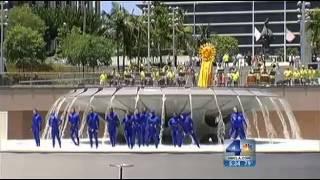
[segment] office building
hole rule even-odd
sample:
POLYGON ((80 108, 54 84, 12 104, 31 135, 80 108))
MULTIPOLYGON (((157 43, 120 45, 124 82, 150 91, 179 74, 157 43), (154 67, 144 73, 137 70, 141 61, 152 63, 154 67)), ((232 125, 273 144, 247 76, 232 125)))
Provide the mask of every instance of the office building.
MULTIPOLYGON (((179 7, 185 11, 185 26, 192 26, 195 30, 194 32, 196 36, 200 35, 198 30, 200 26, 207 26, 211 34, 211 35, 216 34, 220 36, 233 36, 238 40, 240 53, 245 54, 254 52, 256 54, 260 54, 262 46, 260 42, 256 42, 254 35, 254 29, 257 28, 261 33, 265 19, 269 18, 269 28, 273 31, 274 39, 271 45, 270 52, 271 54, 275 54, 285 48, 293 47, 300 48, 300 23, 297 17, 298 13, 297 8, 297 1, 161 1, 166 5, 174 7, 179 7), (286 28, 294 34, 295 38, 292 42, 285 41, 285 30, 286 28), (253 50, 253 46, 256 48, 253 50)), ((320 7, 320 1, 311 1, 311 10, 316 7, 320 7)), ((147 3, 142 1, 142 4, 137 5, 141 8, 146 7, 147 3)))

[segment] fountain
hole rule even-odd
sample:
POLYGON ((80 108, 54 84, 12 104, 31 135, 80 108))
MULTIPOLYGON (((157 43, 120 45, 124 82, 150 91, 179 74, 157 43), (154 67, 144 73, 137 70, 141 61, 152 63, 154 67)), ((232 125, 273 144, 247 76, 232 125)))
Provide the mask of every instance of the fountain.
MULTIPOLYGON (((279 138, 290 139, 297 139, 301 138, 300 129, 288 104, 285 100, 280 98, 269 92, 256 89, 224 88, 159 88, 153 87, 147 88, 130 87, 118 88, 100 88, 78 89, 65 95, 56 101, 48 113, 50 113, 54 110, 62 114, 69 112, 72 107, 79 107, 82 117, 80 131, 80 138, 85 139, 88 137, 85 129, 86 125, 85 121, 89 108, 93 107, 95 111, 99 113, 102 122, 104 122, 105 112, 112 106, 119 116, 121 121, 127 109, 132 113, 137 108, 140 112, 145 108, 155 111, 157 115, 161 116, 162 123, 160 137, 160 144, 167 145, 172 144, 170 130, 168 126, 168 120, 175 113, 190 112, 194 122, 196 131, 201 144, 217 143, 217 124, 215 121, 216 117, 221 117, 226 125, 226 138, 228 138, 228 133, 230 126, 229 117, 233 107, 237 107, 243 113, 246 118, 248 126, 247 131, 248 138, 267 139, 271 142, 275 139, 279 138), (62 104, 66 104, 63 109, 62 104), (214 142, 209 142, 210 138, 214 142)), ((70 138, 67 133, 68 129, 67 116, 63 117, 62 138, 70 138)), ((101 127, 99 136, 102 137, 104 142, 108 143, 106 125, 101 127)), ((50 138, 50 127, 48 127, 48 115, 45 120, 47 125, 43 133, 44 138, 50 138)), ((119 127, 119 133, 118 142, 124 145, 123 129, 119 127)), ((189 139, 183 144, 192 144, 191 138, 189 139)))

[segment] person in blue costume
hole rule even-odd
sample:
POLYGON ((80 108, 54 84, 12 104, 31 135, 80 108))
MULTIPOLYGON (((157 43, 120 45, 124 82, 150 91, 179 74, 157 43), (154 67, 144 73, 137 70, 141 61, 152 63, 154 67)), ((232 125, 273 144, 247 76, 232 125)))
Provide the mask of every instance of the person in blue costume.
POLYGON ((138 146, 140 147, 143 142, 142 127, 143 129, 143 117, 142 113, 139 113, 138 109, 136 109, 134 114, 133 117, 133 129, 134 133, 133 136, 134 142, 137 138, 138 142, 138 146))
POLYGON ((238 111, 236 107, 234 107, 233 110, 234 111, 231 115, 230 119, 231 123, 230 137, 236 140, 239 135, 240 139, 246 139, 245 129, 247 128, 246 120, 245 119, 242 113, 238 111))
POLYGON ((140 123, 141 128, 142 144, 143 146, 146 145, 147 139, 147 122, 150 115, 150 114, 145 107, 143 111, 141 114, 141 125, 140 123))
POLYGON ((32 126, 32 130, 33 134, 36 144, 37 147, 40 147, 40 137, 42 122, 42 118, 38 111, 36 110, 38 109, 34 109, 33 111, 32 126))
POLYGON ((169 121, 168 123, 170 128, 171 128, 172 144, 173 142, 174 147, 178 146, 181 147, 182 143, 182 132, 180 128, 179 119, 179 117, 175 112, 172 117, 169 121))
POLYGON ((111 107, 109 112, 110 113, 106 114, 106 119, 105 117, 107 124, 108 122, 107 126, 110 139, 110 140, 112 147, 115 147, 117 138, 117 129, 119 125, 119 119, 117 113, 113 111, 113 108, 111 107))
POLYGON ((193 140, 196 144, 198 147, 199 149, 200 147, 200 145, 195 133, 193 125, 193 121, 191 117, 191 114, 189 113, 182 113, 180 116, 180 123, 184 133, 182 140, 183 139, 182 143, 183 141, 184 143, 184 138, 185 140, 186 136, 191 136, 193 140))
POLYGON ((95 112, 94 111, 92 107, 91 108, 89 114, 87 116, 87 121, 86 119, 87 124, 89 137, 90 141, 91 149, 93 146, 93 137, 95 140, 95 144, 97 149, 98 147, 98 139, 99 125, 99 115, 95 112))
POLYGON ((69 114, 68 118, 70 125, 70 136, 72 140, 76 146, 79 146, 80 141, 79 140, 79 131, 80 121, 80 117, 78 112, 76 112, 75 108, 73 108, 71 113, 69 114))
POLYGON ((61 147, 60 131, 59 128, 62 123, 62 121, 58 116, 58 112, 57 114, 54 110, 50 115, 49 124, 51 128, 51 133, 53 146, 55 149, 55 139, 57 139, 59 144, 60 149, 61 147))
POLYGON ((155 111, 152 111, 148 119, 147 124, 147 147, 150 143, 152 139, 153 140, 155 144, 156 148, 158 148, 159 143, 160 139, 159 134, 160 136, 160 131, 161 121, 159 117, 155 114, 155 111))
POLYGON ((133 115, 132 115, 127 111, 125 116, 122 122, 122 124, 124 127, 124 132, 126 140, 128 147, 132 149, 134 146, 134 138, 133 121, 133 115))

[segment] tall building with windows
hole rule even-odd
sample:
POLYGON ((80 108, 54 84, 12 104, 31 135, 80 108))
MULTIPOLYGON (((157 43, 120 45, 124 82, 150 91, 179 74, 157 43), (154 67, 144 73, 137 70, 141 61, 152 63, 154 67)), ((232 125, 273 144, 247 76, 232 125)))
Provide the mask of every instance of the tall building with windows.
POLYGON ((85 7, 85 2, 87 3, 87 7, 88 9, 100 14, 101 10, 101 6, 100 1, 9 1, 8 3, 8 7, 9 9, 17 5, 27 3, 30 5, 35 5, 49 7, 60 7, 71 6, 79 8, 84 7, 85 7))
MULTIPOLYGON (((240 52, 243 54, 252 53, 253 50, 255 54, 260 54, 262 45, 258 42, 255 41, 254 34, 254 29, 257 28, 261 33, 266 18, 269 18, 269 28, 273 31, 274 39, 271 45, 271 53, 275 53, 283 48, 295 47, 300 48, 300 24, 297 17, 298 13, 297 8, 297 1, 161 1, 166 5, 174 7, 179 7, 185 11, 185 25, 194 27, 195 35, 199 35, 198 27, 203 26, 207 26, 211 34, 211 35, 216 34, 220 36, 232 36, 238 39, 240 52), (285 30, 286 28, 295 35, 295 39, 291 42, 285 41, 285 30)), ((320 7, 320 1, 311 1, 311 10, 316 7, 320 7)), ((146 3, 144 2, 138 5, 141 8, 146 7, 146 3)))

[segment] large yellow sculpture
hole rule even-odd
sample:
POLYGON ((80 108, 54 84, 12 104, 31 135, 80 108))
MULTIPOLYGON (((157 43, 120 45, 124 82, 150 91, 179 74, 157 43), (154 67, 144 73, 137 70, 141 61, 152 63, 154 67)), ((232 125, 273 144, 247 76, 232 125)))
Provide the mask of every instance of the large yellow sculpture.
POLYGON ((206 88, 212 85, 213 85, 213 77, 212 79, 213 71, 213 62, 215 61, 216 51, 215 46, 210 43, 206 43, 201 46, 199 50, 199 54, 202 62, 201 63, 201 67, 199 75, 198 83, 198 87, 206 88))

